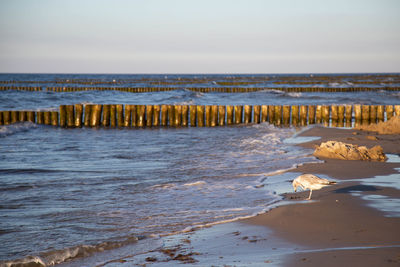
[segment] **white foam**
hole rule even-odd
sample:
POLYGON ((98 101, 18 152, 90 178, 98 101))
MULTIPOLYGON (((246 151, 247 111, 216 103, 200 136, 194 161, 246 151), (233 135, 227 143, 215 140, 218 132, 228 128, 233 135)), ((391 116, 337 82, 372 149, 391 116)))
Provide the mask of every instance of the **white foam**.
POLYGON ((29 266, 35 264, 35 266, 47 266, 45 262, 39 257, 35 256, 28 256, 28 257, 21 259, 10 261, 4 262, 0 262, 0 265, 5 267, 20 266, 29 266))
POLYGON ((176 184, 172 183, 167 183, 165 184, 159 184, 151 186, 151 188, 156 189, 167 189, 176 187, 176 184))
POLYGON ((200 224, 187 227, 184 229, 180 231, 175 232, 161 235, 162 236, 167 236, 194 231, 199 229, 206 228, 216 225, 228 223, 246 219, 248 219, 267 212, 273 208, 277 205, 279 205, 279 202, 284 198, 280 197, 279 197, 265 204, 266 208, 262 210, 250 215, 240 216, 230 219, 222 220, 214 222, 204 224, 200 224))
POLYGON ((291 92, 287 94, 291 97, 298 98, 302 97, 302 93, 298 92, 291 92))
POLYGON ((187 100, 189 101, 175 102, 172 104, 176 105, 193 105, 195 104, 194 100, 187 100))
POLYGON ((14 134, 16 133, 29 131, 31 129, 39 127, 35 124, 31 122, 19 122, 21 123, 17 123, 8 125, 0 126, 0 137, 3 137, 14 134))
POLYGON ((198 182, 188 183, 184 184, 184 186, 202 186, 206 184, 206 182, 202 181, 196 181, 198 182))

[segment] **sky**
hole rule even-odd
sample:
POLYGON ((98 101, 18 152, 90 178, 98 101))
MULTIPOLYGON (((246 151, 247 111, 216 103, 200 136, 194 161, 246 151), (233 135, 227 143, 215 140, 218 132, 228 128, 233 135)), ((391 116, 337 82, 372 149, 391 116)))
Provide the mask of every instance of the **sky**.
POLYGON ((0 0, 0 72, 5 73, 213 73, 338 73, 371 72, 400 72, 400 0, 394 0, 110 0, 0 0))

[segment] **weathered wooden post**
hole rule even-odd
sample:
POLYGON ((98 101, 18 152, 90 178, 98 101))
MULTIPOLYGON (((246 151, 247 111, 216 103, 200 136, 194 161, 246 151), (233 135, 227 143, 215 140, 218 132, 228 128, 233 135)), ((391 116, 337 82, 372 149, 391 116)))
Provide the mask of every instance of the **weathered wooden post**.
POLYGON ((321 105, 317 105, 316 110, 316 122, 317 124, 321 124, 322 122, 322 107, 321 105))
POLYGON ((275 110, 275 106, 271 105, 268 105, 268 121, 270 124, 274 124, 275 120, 274 115, 275 110))
POLYGON ((315 124, 315 118, 316 106, 312 105, 309 105, 308 108, 308 117, 309 115, 308 122, 310 124, 315 124))
POLYGON ((75 119, 74 117, 75 124, 74 122, 76 128, 77 127, 82 127, 82 121, 83 109, 83 105, 81 104, 75 104, 75 119))
POLYGON ((110 113, 111 105, 106 105, 108 104, 104 105, 103 104, 103 109, 102 126, 105 127, 109 127, 110 125, 110 113))
POLYGON ((205 122, 206 127, 210 127, 211 125, 211 106, 207 105, 205 107, 205 114, 206 120, 205 118, 206 124, 205 122))
POLYGON ((110 105, 110 127, 111 127, 115 128, 117 125, 117 116, 116 105, 112 104, 114 105, 110 105))
POLYGON ((322 107, 322 117, 324 125, 325 126, 329 126, 330 114, 330 106, 325 105, 323 106, 322 107))
POLYGON ((27 115, 26 111, 19 111, 19 119, 17 119, 21 122, 25 122, 27 119, 27 117, 26 119, 27 115))
POLYGON ((266 122, 267 122, 268 118, 268 106, 266 105, 262 105, 261 108, 261 123, 266 122))
POLYGON ((386 119, 389 120, 393 117, 394 110, 393 105, 386 105, 386 119))
POLYGON ((361 123, 362 116, 361 113, 362 115, 362 110, 361 105, 354 105, 354 110, 355 122, 355 126, 359 126, 361 123))
POLYGON ((225 117, 226 109, 224 105, 220 105, 219 107, 218 105, 218 111, 219 115, 218 124, 220 126, 224 126, 225 124, 225 117))
POLYGON ((260 115, 261 107, 260 105, 256 105, 252 108, 254 109, 253 120, 254 123, 259 124, 260 122, 260 115))
POLYGON ((243 122, 242 118, 243 110, 243 106, 235 106, 235 124, 239 124, 243 122))
MULTIPOLYGON (((4 125, 3 116, 3 111, 0 111, 0 125, 4 125)), ((0 90, 4 90, 2 89, 0 89, 0 90)))
POLYGON ((204 115, 205 107, 201 105, 198 105, 197 108, 197 125, 200 127, 204 127, 204 115))
MULTIPOLYGON (((130 114, 130 126, 135 127, 137 126, 137 107, 136 105, 128 104, 130 105, 125 105, 125 112, 129 112, 130 114)), ((126 115, 125 116, 126 118, 126 115)), ((129 126, 129 123, 128 124, 129 126)))
POLYGON ((153 126, 159 126, 160 124, 160 106, 158 105, 154 105, 153 108, 153 126))
POLYGON ((189 115, 188 111, 189 109, 188 105, 182 105, 182 124, 180 124, 184 127, 188 126, 189 119, 189 115))
POLYGON ((371 105, 370 108, 370 123, 371 123, 375 124, 377 121, 377 106, 375 105, 371 105))
POLYGON ((11 112, 9 111, 3 111, 3 124, 5 125, 9 125, 11 122, 11 112))
POLYGON ((37 114, 37 124, 44 124, 44 112, 42 111, 38 111, 37 114))
POLYGON ((282 106, 280 105, 276 105, 275 107, 274 116, 275 120, 275 124, 276 126, 280 126, 282 123, 282 106))
POLYGON ((253 106, 248 105, 244 105, 244 123, 246 124, 251 123, 252 107, 253 106))
POLYGON ((226 107, 226 112, 227 116, 226 123, 228 125, 232 125, 234 121, 234 106, 229 105, 227 106, 226 107))
POLYGON ((118 127, 123 127, 124 125, 124 116, 123 112, 124 110, 124 106, 122 104, 118 104, 116 105, 117 119, 117 123, 118 127))
POLYGON ((47 125, 51 125, 51 112, 49 111, 44 111, 44 124, 47 125))
POLYGON ((58 126, 58 112, 56 111, 52 111, 51 114, 51 125, 56 126, 58 126))
POLYGON ((302 105, 300 107, 300 124, 303 126, 307 125, 307 120, 308 106, 302 105))
POLYGON ((28 111, 27 114, 27 120, 30 122, 35 123, 35 111, 28 111))
POLYGON ((353 109, 352 105, 346 105, 345 110, 345 126, 347 127, 351 127, 352 125, 352 117, 353 109))
POLYGON ((96 104, 97 105, 93 105, 92 108, 91 114, 90 125, 92 127, 96 127, 100 126, 101 116, 102 109, 102 105, 96 104))
POLYGON ((282 120, 284 126, 289 126, 290 124, 291 108, 292 107, 288 105, 284 105, 282 108, 283 111, 282 120))
POLYGON ((292 108, 291 116, 292 118, 292 125, 294 126, 298 126, 299 122, 299 106, 297 105, 293 105, 292 108))
POLYGON ((180 127, 182 123, 182 105, 175 105, 174 108, 174 115, 175 115, 174 119, 174 123, 175 127, 180 127))
POLYGON ((19 111, 13 110, 11 112, 11 122, 12 124, 18 122, 19 120, 19 111))
POLYGON ((153 105, 146 105, 146 127, 152 127, 153 123, 153 114, 154 110, 153 109, 153 105))
POLYGON ((74 127, 75 123, 74 120, 75 116, 74 111, 74 106, 72 105, 66 105, 66 119, 67 127, 74 127))
POLYGON ((124 115, 124 119, 123 126, 126 127, 131 127, 132 125, 131 118, 132 120, 132 114, 131 105, 125 105, 125 109, 123 113, 124 115))
MULTIPOLYGON (((90 104, 86 104, 84 107, 84 126, 86 127, 90 127, 90 120, 92 108, 92 105, 90 104)), ((60 112, 61 114, 61 110, 60 108, 60 112)))
POLYGON ((196 116, 197 110, 195 105, 191 105, 189 106, 190 120, 190 126, 193 127, 197 126, 196 120, 196 116))
POLYGON ((394 108, 395 114, 396 116, 400 116, 400 105, 395 105, 394 108))
POLYGON ((364 125, 368 125, 370 122, 370 106, 368 105, 362 105, 362 114, 361 112, 362 120, 362 124, 364 125))
POLYGON ((344 105, 340 105, 339 107, 338 105, 338 127, 344 127, 345 110, 345 106, 344 105))
POLYGON ((213 127, 217 126, 218 122, 218 106, 216 105, 212 105, 211 108, 211 121, 210 126, 213 127))
POLYGON ((174 112, 175 110, 173 105, 168 105, 168 123, 170 127, 176 126, 175 125, 175 116, 174 112))
POLYGON ((338 123, 338 106, 336 105, 332 105, 331 108, 331 115, 332 127, 337 127, 338 123))
POLYGON ((379 122, 383 122, 384 120, 385 107, 382 105, 378 105, 377 108, 377 121, 379 122))
POLYGON ((144 127, 145 125, 145 118, 146 106, 144 105, 137 105, 136 108, 137 113, 137 117, 136 126, 139 127, 144 127))
POLYGON ((167 126, 168 124, 168 106, 166 105, 161 105, 161 126, 167 126))

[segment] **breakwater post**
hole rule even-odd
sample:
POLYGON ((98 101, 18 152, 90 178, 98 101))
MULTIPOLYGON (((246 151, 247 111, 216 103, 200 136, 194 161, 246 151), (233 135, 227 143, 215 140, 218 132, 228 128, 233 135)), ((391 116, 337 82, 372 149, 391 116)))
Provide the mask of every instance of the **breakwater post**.
POLYGON ((190 105, 189 108, 190 125, 192 127, 198 126, 197 125, 196 117, 197 115, 197 109, 195 105, 190 105))
POLYGON ((292 107, 292 125, 294 126, 298 126, 299 122, 299 106, 297 105, 293 106, 292 107))
POLYGON ((67 127, 74 127, 75 125, 75 120, 74 122, 75 117, 74 110, 74 106, 72 105, 66 105, 66 119, 67 127))
POLYGON ((387 120, 389 120, 393 117, 394 111, 393 105, 387 105, 386 108, 386 116, 387 120))
POLYGON ((219 106, 218 107, 219 118, 218 125, 220 126, 224 126, 225 124, 225 118, 226 110, 225 106, 221 106, 223 105, 219 106))
POLYGON ((115 105, 74 104, 76 105, 59 105, 59 111, 28 111, 24 110, 0 111, 0 125, 7 125, 13 123, 28 121, 41 124, 65 127, 100 127, 155 127, 159 126, 180 127, 194 126, 203 127, 211 127, 229 125, 268 122, 277 126, 304 126, 308 124, 322 123, 326 126, 352 127, 353 121, 355 125, 374 123, 387 120, 396 115, 400 115, 400 105, 316 105, 290 105, 238 105, 234 106, 214 105, 115 105))
POLYGON ((283 125, 285 126, 289 126, 290 124, 290 114, 291 116, 290 109, 291 109, 290 106, 286 105, 284 106, 283 107, 283 125))
POLYGON ((234 106, 226 106, 226 111, 227 115, 226 122, 227 125, 232 125, 234 121, 234 106))
POLYGON ((309 105, 308 109, 309 111, 308 118, 309 116, 308 123, 311 124, 315 124, 316 114, 316 106, 312 105, 309 105))

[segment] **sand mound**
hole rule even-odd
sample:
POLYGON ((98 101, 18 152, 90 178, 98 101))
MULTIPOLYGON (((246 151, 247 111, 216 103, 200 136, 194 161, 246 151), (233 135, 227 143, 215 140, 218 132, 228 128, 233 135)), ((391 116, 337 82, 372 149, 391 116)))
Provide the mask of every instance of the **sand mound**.
POLYGON ((382 161, 386 161, 386 157, 381 146, 375 146, 370 149, 364 146, 360 146, 334 141, 330 141, 323 143, 318 147, 317 147, 313 154, 314 156, 321 157, 338 159, 347 160, 359 160, 382 161))
POLYGON ((385 122, 379 122, 378 124, 364 125, 358 126, 354 128, 360 130, 379 132, 377 133, 381 134, 400 134, 400 116, 394 116, 389 120, 385 122))

